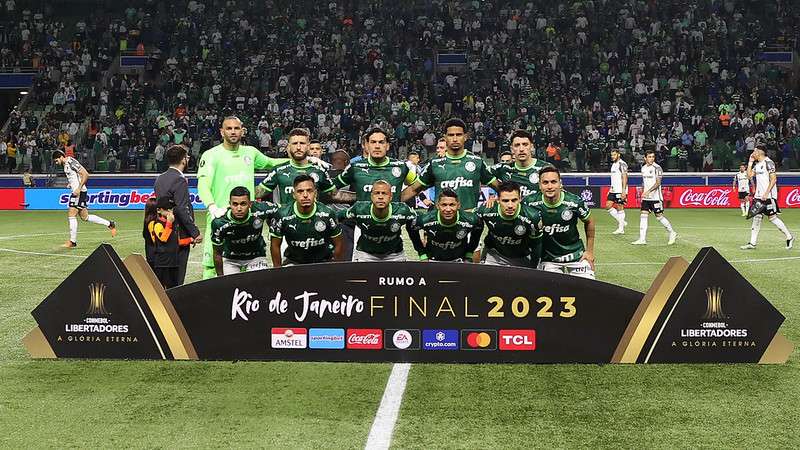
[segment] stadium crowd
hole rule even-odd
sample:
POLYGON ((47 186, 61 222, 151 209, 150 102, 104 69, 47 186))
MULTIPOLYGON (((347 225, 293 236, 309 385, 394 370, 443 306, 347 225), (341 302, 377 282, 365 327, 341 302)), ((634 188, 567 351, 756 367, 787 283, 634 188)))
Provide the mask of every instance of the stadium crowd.
POLYGON ((27 8, 22 1, 7 0, 0 24, 0 65, 3 70, 31 67, 38 73, 26 105, 13 112, 0 145, 0 162, 4 171, 47 171, 53 149, 77 155, 90 170, 153 171, 166 169, 165 151, 170 143, 184 143, 190 150, 189 170, 194 170, 201 153, 219 142, 219 121, 225 114, 238 114, 249 131, 245 140, 272 156, 285 154, 288 130, 304 126, 322 145, 325 158, 342 148, 354 156, 360 155, 359 136, 372 124, 390 131, 392 157, 405 158, 413 150, 425 160, 434 153, 440 125, 447 117, 461 116, 473 130, 466 149, 495 162, 508 147, 508 137, 517 127, 533 133, 537 155, 565 170, 607 170, 609 150, 617 147, 633 169, 642 164, 645 149, 655 148, 659 165, 674 170, 734 169, 758 143, 766 144, 769 156, 783 169, 797 168, 800 157, 797 87, 790 73, 758 59, 767 46, 778 45, 795 51, 800 11, 788 0, 747 0, 425 1, 389 2, 250 0, 130 1, 115 9, 94 9, 73 24, 64 24, 52 11, 27 8), (147 55, 147 64, 141 73, 123 73, 113 63, 116 56, 130 54, 147 55), (434 64, 439 51, 466 54, 466 67, 447 70, 434 64))

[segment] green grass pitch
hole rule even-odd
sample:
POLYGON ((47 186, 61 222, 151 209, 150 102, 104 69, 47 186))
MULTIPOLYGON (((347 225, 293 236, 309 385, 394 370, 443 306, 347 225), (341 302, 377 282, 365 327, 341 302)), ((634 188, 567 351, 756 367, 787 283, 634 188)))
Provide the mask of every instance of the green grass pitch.
MULTIPOLYGON (((79 247, 70 251, 58 247, 68 237, 65 211, 49 212, 0 212, 0 447, 231 447, 363 448, 392 366, 388 364, 367 364, 190 362, 38 361, 29 359, 20 340, 35 324, 29 312, 101 242, 110 241, 122 257, 141 250, 141 212, 96 211, 100 215, 117 221, 121 233, 112 240, 101 226, 80 222, 79 247)), ((735 365, 656 365, 652 366, 578 365, 412 365, 392 444, 396 448, 660 447, 749 447, 794 448, 800 441, 800 368, 797 349, 787 364, 779 366, 735 365)), ((612 218, 602 210, 592 210, 597 222, 597 278, 645 292, 667 258, 679 255, 691 260, 701 246, 714 246, 788 318, 781 330, 794 344, 800 344, 800 249, 786 251, 782 235, 765 220, 757 251, 738 250, 749 237, 749 224, 734 210, 668 210, 666 214, 679 234, 678 245, 667 247, 665 230, 651 217, 647 247, 629 245, 638 235, 638 211, 628 211, 628 234, 612 237, 612 218)), ((782 217, 792 231, 800 234, 800 210, 786 211, 782 217)), ((188 280, 199 279, 200 249, 193 252, 188 280)))

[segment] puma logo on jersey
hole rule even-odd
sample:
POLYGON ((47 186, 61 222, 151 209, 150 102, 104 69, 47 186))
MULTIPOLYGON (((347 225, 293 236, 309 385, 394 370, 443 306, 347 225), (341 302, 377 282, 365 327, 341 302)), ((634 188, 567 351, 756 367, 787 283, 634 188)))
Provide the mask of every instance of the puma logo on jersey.
POLYGON ((451 180, 441 181, 440 184, 440 188, 445 189, 443 188, 447 188, 456 189, 462 187, 473 187, 473 180, 464 178, 462 175, 451 180))

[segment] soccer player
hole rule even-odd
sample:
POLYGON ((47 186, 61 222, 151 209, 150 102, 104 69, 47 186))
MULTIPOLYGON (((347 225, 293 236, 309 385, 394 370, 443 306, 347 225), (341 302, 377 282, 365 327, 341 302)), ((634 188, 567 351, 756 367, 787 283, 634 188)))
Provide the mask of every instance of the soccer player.
POLYGON ((296 128, 289 132, 287 151, 289 158, 289 164, 280 165, 269 172, 266 177, 256 188, 256 198, 262 199, 278 189, 278 196, 277 203, 282 206, 295 201, 292 195, 294 179, 299 175, 308 174, 314 179, 319 195, 330 198, 337 202, 350 203, 354 200, 354 195, 343 192, 337 192, 336 188, 326 171, 309 162, 309 144, 310 134, 306 129, 296 128))
POLYGON ((267 229, 278 211, 278 206, 271 203, 253 202, 249 191, 243 185, 233 189, 230 194, 228 211, 221 217, 213 219, 211 237, 214 253, 215 272, 219 276, 264 269, 268 267, 266 257, 266 245, 262 235, 266 224, 267 229))
POLYGON ((643 189, 641 198, 640 233, 639 239, 631 243, 634 245, 646 245, 646 237, 648 225, 648 220, 650 212, 654 213, 658 221, 662 224, 669 234, 668 239, 668 245, 672 245, 676 242, 677 234, 668 220, 663 214, 663 199, 661 189, 661 183, 663 172, 660 166, 655 161, 655 151, 649 149, 645 154, 645 163, 641 169, 643 184, 643 189))
POLYGON ((499 159, 501 164, 512 164, 514 161, 514 157, 511 152, 507 151, 503 151, 500 155, 499 159))
POLYGON ((220 132, 223 142, 203 153, 198 166, 198 194, 207 208, 207 222, 205 230, 203 263, 204 267, 203 279, 216 277, 216 270, 213 257, 213 245, 210 240, 211 224, 214 218, 221 217, 227 213, 229 195, 233 188, 240 186, 247 188, 249 193, 254 193, 255 169, 269 169, 288 162, 287 158, 269 158, 254 147, 242 144, 241 140, 245 133, 241 120, 235 116, 227 116, 222 121, 220 132))
POLYGON ((456 192, 449 188, 441 190, 436 202, 436 208, 417 218, 413 231, 408 233, 421 261, 431 261, 472 262, 473 254, 478 246, 483 229, 483 223, 474 212, 462 211, 456 192), (420 231, 425 236, 424 242, 420 235, 420 231))
MULTIPOLYGON (((308 155, 316 158, 321 159, 323 154, 323 150, 321 144, 318 140, 311 140, 308 147, 308 155)), ((291 137, 291 132, 290 135, 291 137)), ((291 141, 290 144, 291 146, 291 141)))
POLYGON ((619 149, 611 149, 611 156, 612 164, 610 169, 611 177, 611 184, 606 203, 606 207, 609 213, 618 222, 618 228, 611 234, 624 234, 624 228, 627 224, 625 217, 625 212, 624 207, 626 202, 628 189, 628 165, 621 157, 619 149))
POLYGON ((539 268, 546 271, 562 273, 587 278, 594 279, 594 252, 595 226, 588 207, 580 197, 563 189, 560 173, 555 167, 550 166, 540 170, 539 180, 541 192, 532 197, 530 205, 540 212, 543 228, 541 256, 539 268), (579 219, 583 223, 587 245, 581 239, 577 224, 579 219))
POLYGON ((55 150, 52 155, 54 163, 63 166, 69 187, 71 191, 68 207, 69 240, 64 243, 61 247, 70 248, 75 248, 77 245, 78 217, 85 221, 105 226, 110 230, 112 238, 116 236, 117 232, 116 226, 114 221, 110 221, 97 215, 89 214, 88 203, 88 197, 86 184, 90 176, 88 172, 75 158, 67 156, 62 150, 55 150))
POLYGON ((743 217, 747 216, 747 212, 750 206, 750 178, 748 172, 746 163, 740 163, 739 172, 736 173, 733 180, 733 189, 737 189, 738 196, 743 217))
POLYGON ((361 231, 352 257, 353 261, 367 262, 372 261, 406 261, 401 234, 401 228, 405 226, 410 236, 412 233, 411 229, 417 217, 415 212, 404 203, 392 202, 391 184, 383 180, 379 180, 373 183, 370 195, 371 202, 359 201, 346 210, 340 211, 338 215, 341 220, 353 220, 361 231))
POLYGON ((312 177, 308 175, 299 175, 294 181, 294 190, 293 195, 295 202, 282 206, 277 213, 277 218, 271 226, 271 255, 274 268, 278 268, 283 266, 324 262, 335 260, 341 260, 343 251, 342 234, 334 212, 327 206, 317 202, 317 192, 315 183, 312 177), (282 258, 281 251, 281 245, 284 238, 288 244, 282 258))
POLYGON ((541 214, 538 210, 522 202, 519 185, 513 181, 505 181, 498 184, 496 189, 498 193, 497 205, 491 207, 483 205, 477 209, 476 213, 486 226, 488 230, 481 255, 485 264, 495 265, 530 267, 529 257, 534 261, 538 261, 541 248, 542 226, 541 214))
POLYGON ((512 180, 520 185, 521 193, 523 200, 534 194, 539 192, 539 170, 552 164, 533 157, 533 137, 528 131, 522 130, 515 130, 511 136, 511 148, 514 154, 512 162, 499 164, 492 169, 496 177, 501 181, 512 180))
POLYGON ((386 133, 378 127, 372 127, 365 135, 367 158, 350 164, 345 169, 334 181, 335 187, 340 188, 349 185, 356 194, 355 201, 371 201, 370 192, 375 181, 384 180, 390 184, 393 202, 401 201, 400 196, 403 184, 410 185, 416 181, 417 175, 407 162, 394 159, 386 156, 390 146, 386 133))
POLYGON ((755 249, 757 244, 757 240, 764 214, 772 224, 776 226, 785 236, 787 250, 793 248, 794 237, 789 231, 785 224, 778 216, 780 212, 777 199, 778 191, 776 169, 774 162, 767 156, 763 147, 757 146, 750 156, 747 167, 747 173, 750 178, 755 177, 756 188, 754 198, 763 202, 765 206, 764 212, 756 215, 752 220, 750 241, 739 248, 744 250, 755 249))
POLYGON ((437 158, 444 158, 447 152, 447 140, 443 137, 442 137, 438 139, 436 147, 436 152, 437 158))
POLYGON ((498 181, 484 162, 482 158, 467 152, 464 146, 467 136, 465 123, 460 119, 453 118, 446 121, 444 125, 447 152, 445 157, 432 159, 425 167, 416 181, 403 190, 401 201, 407 201, 429 186, 434 185, 436 189, 436 197, 442 189, 450 188, 456 191, 463 208, 469 211, 473 210, 477 207, 481 192, 481 183, 494 187, 498 186, 498 181))

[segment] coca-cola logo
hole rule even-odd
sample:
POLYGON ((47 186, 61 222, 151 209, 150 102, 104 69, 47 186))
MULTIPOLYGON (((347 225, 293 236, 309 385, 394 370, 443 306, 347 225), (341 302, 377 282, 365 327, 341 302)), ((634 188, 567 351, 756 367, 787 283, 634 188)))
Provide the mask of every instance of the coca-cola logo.
POLYGON ((347 329, 347 349, 382 349, 382 340, 383 334, 381 329, 347 329))
POLYGON ((795 188, 788 192, 785 200, 786 206, 800 206, 800 188, 795 188))
POLYGON ((732 190, 725 188, 713 188, 706 190, 696 190, 691 187, 682 192, 679 198, 679 204, 682 206, 709 207, 730 207, 730 197, 732 190))

